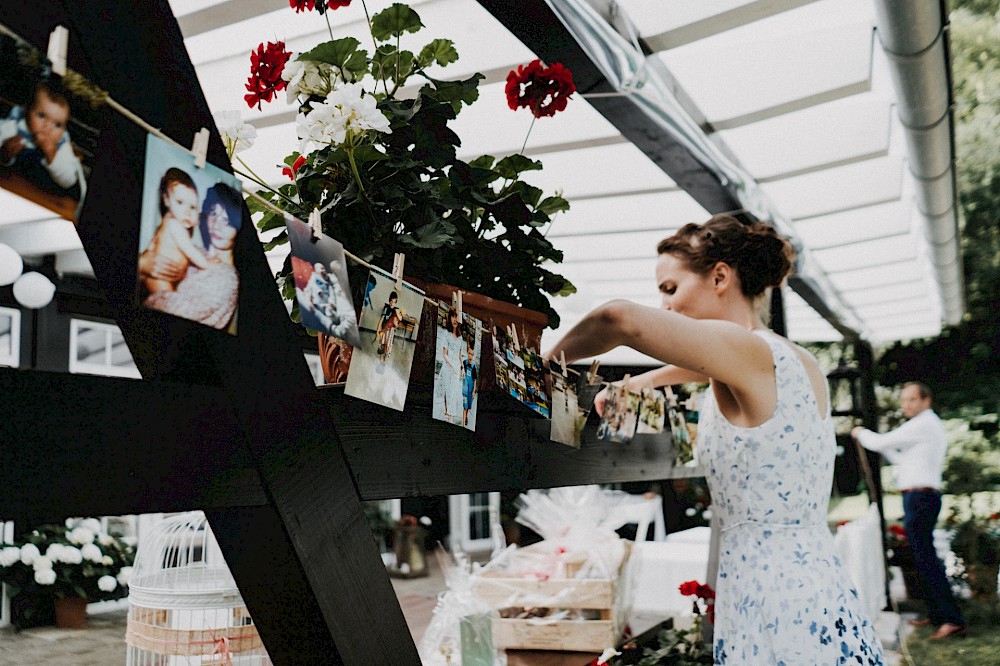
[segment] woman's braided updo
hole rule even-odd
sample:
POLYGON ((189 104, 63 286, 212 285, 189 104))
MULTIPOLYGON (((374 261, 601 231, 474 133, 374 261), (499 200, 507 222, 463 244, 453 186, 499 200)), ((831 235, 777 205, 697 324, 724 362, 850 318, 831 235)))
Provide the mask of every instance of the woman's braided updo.
POLYGON ((751 298, 761 295, 767 287, 779 286, 792 267, 795 257, 795 252, 791 244, 768 225, 760 222, 746 224, 729 215, 715 215, 703 224, 687 223, 673 235, 661 241, 657 247, 658 254, 670 254, 684 260, 692 271, 700 275, 707 275, 718 262, 725 263, 734 269, 739 276, 742 293, 751 298))

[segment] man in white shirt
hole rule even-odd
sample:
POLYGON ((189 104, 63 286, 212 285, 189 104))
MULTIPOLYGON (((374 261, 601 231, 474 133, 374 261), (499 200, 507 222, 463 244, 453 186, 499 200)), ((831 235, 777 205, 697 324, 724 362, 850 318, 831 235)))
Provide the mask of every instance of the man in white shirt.
POLYGON ((908 420, 896 429, 881 435, 862 427, 855 427, 850 434, 865 448, 880 453, 893 465, 898 484, 903 493, 904 527, 922 585, 927 611, 927 619, 910 621, 916 625, 933 623, 939 627, 931 639, 941 639, 964 634, 966 624, 953 596, 942 564, 933 545, 933 533, 941 508, 942 473, 947 445, 946 434, 938 416, 931 408, 931 392, 925 384, 918 382, 905 383, 901 395, 902 412, 908 420))

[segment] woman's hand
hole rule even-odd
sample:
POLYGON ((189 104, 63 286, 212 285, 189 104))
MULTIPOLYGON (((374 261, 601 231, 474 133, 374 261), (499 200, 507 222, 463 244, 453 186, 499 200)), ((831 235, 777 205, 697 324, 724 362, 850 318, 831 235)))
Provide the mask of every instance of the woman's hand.
POLYGON ((186 262, 181 262, 164 257, 158 253, 152 252, 148 248, 139 256, 139 272, 141 277, 172 282, 179 282, 184 276, 186 272, 186 262))

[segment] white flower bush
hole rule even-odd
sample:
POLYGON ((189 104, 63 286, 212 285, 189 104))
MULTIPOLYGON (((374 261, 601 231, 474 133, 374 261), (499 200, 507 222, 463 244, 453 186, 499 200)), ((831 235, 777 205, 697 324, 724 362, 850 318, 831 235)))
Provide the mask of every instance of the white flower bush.
POLYGON ((80 550, 82 559, 97 563, 104 563, 104 556, 97 544, 92 543, 84 546, 80 550))
POLYGON ((286 64, 281 75, 283 80, 287 81, 286 96, 287 104, 297 103, 300 96, 307 97, 311 95, 325 96, 336 87, 336 83, 343 81, 331 65, 313 61, 300 61, 296 59, 297 54, 293 54, 292 58, 286 64))
POLYGON ((36 583, 43 586, 53 586, 57 579, 57 574, 52 568, 48 569, 36 570, 33 577, 36 583))
POLYGON ((227 149, 227 153, 230 158, 235 154, 246 150, 253 146, 257 136, 256 128, 242 120, 240 112, 233 110, 228 110, 215 113, 213 117, 219 132, 227 149))
POLYGON ((97 580, 98 588, 102 591, 107 592, 111 592, 115 590, 118 584, 115 577, 108 575, 104 575, 97 580))
POLYGON ((328 93, 324 102, 309 102, 313 110, 307 114, 299 114, 297 118, 297 130, 302 153, 306 153, 309 143, 318 147, 343 145, 349 138, 360 137, 368 130, 384 133, 391 133, 389 122, 385 115, 377 108, 377 102, 373 95, 366 94, 361 84, 349 83, 328 93))
POLYGON ((21 554, 19 548, 11 546, 7 546, 0 550, 0 567, 8 567, 15 563, 20 561, 21 554))
POLYGON ((88 544, 93 543, 96 537, 96 533, 87 526, 80 525, 73 528, 68 537, 69 541, 76 545, 81 546, 88 544))
POLYGON ((31 566, 34 560, 41 555, 39 548, 32 543, 24 544, 20 549, 20 563, 26 566, 31 566))

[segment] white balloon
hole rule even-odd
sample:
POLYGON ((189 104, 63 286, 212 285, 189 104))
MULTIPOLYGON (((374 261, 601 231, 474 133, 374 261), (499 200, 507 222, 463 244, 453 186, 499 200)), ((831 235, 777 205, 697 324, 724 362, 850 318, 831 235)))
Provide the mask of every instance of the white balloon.
POLYGON ((16 281, 21 275, 23 271, 23 262, 20 256, 14 249, 7 245, 0 243, 0 286, 9 285, 16 281))
POLYGON ((45 276, 37 272, 27 272, 17 279, 13 287, 13 293, 16 300, 25 308, 36 309, 47 306, 52 300, 55 292, 55 285, 45 276))

